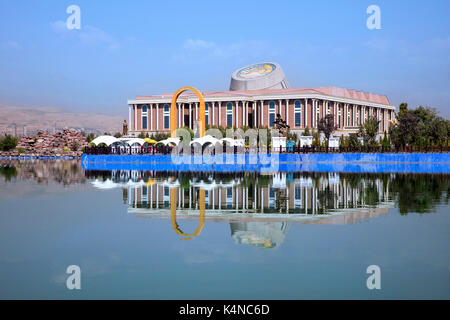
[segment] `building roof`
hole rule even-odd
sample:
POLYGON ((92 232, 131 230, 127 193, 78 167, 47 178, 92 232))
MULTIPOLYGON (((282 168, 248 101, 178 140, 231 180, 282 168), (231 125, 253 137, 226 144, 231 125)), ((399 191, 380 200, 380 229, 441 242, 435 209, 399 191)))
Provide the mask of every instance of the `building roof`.
MULTIPOLYGON (((251 90, 245 91, 221 91, 201 92, 205 98, 210 98, 228 96, 250 96, 248 97, 266 95, 284 95, 307 94, 319 94, 341 98, 351 99, 355 100, 364 101, 381 104, 390 105, 389 99, 385 95, 381 95, 349 89, 334 87, 322 87, 318 88, 300 88, 278 89, 251 90)), ((171 98, 174 93, 166 93, 161 95, 145 96, 137 96, 135 100, 142 100, 154 98, 171 98)), ((186 92, 181 95, 181 97, 188 97, 195 96, 195 94, 191 92, 186 92)))

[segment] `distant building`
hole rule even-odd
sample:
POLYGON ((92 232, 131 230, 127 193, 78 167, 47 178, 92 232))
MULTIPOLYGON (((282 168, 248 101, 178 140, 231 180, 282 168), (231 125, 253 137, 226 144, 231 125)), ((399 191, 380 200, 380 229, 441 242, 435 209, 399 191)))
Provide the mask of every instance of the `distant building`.
MULTIPOLYGON (((310 88, 290 88, 288 83, 280 66, 275 63, 262 63, 240 69, 233 73, 230 86, 230 91, 203 92, 206 112, 205 119, 207 125, 211 126, 259 128, 263 126, 272 128, 277 114, 280 114, 290 127, 292 132, 301 133, 307 127, 311 129, 316 128, 319 120, 329 114, 334 115, 335 122, 338 127, 337 134, 346 134, 357 131, 359 126, 370 116, 376 116, 380 121, 380 134, 389 129, 390 122, 395 116, 395 106, 391 105, 387 96, 334 87, 310 88)), ((137 135, 141 132, 170 132, 170 106, 173 93, 151 96, 138 96, 134 99, 128 100, 129 114, 130 134, 137 135)), ((177 102, 177 121, 178 127, 186 126, 193 129, 198 118, 199 106, 199 101, 195 94, 187 92, 180 96, 177 102)))

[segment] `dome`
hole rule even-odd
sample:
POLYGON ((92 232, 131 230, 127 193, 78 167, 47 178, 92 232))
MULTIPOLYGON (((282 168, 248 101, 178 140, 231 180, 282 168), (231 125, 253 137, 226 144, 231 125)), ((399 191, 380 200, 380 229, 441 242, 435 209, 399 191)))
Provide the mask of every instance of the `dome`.
POLYGON ((289 85, 286 79, 283 71, 280 65, 276 63, 259 63, 239 69, 233 73, 230 86, 230 91, 243 91, 250 90, 273 89, 282 89, 289 88, 289 85))

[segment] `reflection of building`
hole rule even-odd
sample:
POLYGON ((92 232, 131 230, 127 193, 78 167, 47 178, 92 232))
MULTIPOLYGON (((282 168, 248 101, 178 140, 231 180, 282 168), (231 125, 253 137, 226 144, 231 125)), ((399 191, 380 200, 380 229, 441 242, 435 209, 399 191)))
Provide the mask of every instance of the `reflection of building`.
MULTIPOLYGON (((360 124, 364 123, 370 116, 374 116, 380 120, 380 133, 388 131, 389 121, 394 119, 395 107, 391 105, 386 96, 346 89, 333 87, 298 89, 290 88, 280 66, 275 63, 261 63, 241 69, 233 74, 229 91, 204 92, 205 106, 205 123, 210 126, 258 128, 264 126, 273 127, 276 114, 280 114, 294 132, 302 132, 306 127, 317 128, 318 120, 332 113, 338 126, 338 134, 344 134, 357 131, 360 124)), ((141 96, 128 100, 129 112, 130 134, 136 135, 142 132, 151 132, 170 131, 170 106, 173 93, 150 96, 141 96)), ((189 126, 192 130, 199 117, 199 99, 194 93, 184 93, 179 97, 177 105, 177 127, 189 126)))
POLYGON ((200 179, 198 175, 158 176, 153 172, 127 171, 112 171, 109 178, 95 179, 91 183, 98 188, 107 188, 120 187, 126 190, 129 212, 141 215, 162 216, 170 214, 170 188, 177 188, 177 206, 180 217, 198 217, 198 189, 205 189, 206 217, 217 221, 241 217, 251 221, 294 221, 313 222, 327 221, 331 223, 352 223, 359 218, 370 218, 387 212, 379 208, 393 206, 389 198, 389 183, 384 185, 382 179, 361 179, 356 182, 351 180, 356 175, 340 175, 335 173, 323 174, 308 174, 304 173, 292 174, 278 173, 272 176, 261 176, 251 177, 227 175, 221 177, 200 179))
POLYGON ((283 242, 289 226, 289 223, 283 222, 231 222, 230 224, 231 234, 236 243, 258 246, 268 248, 273 248, 279 246, 283 242))
POLYGON ((91 182, 96 188, 122 188, 124 202, 128 204, 128 212, 140 217, 168 218, 176 211, 176 219, 198 219, 200 215, 200 197, 204 197, 205 209, 204 219, 211 222, 229 222, 232 236, 237 243, 271 248, 279 246, 283 241, 290 223, 295 222, 321 224, 348 224, 386 214, 393 204, 389 196, 389 182, 383 181, 380 177, 359 179, 357 175, 329 173, 279 173, 272 175, 223 174, 212 177, 210 173, 197 173, 193 174, 132 171, 113 171, 108 173, 90 173, 97 178, 91 182), (204 189, 203 196, 199 194, 204 189))

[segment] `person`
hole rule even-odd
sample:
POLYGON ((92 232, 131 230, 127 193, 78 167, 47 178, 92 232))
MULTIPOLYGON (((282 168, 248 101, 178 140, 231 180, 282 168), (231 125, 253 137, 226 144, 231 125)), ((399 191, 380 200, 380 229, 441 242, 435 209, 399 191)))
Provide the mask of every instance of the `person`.
POLYGON ((124 120, 123 125, 123 136, 127 136, 128 134, 128 125, 126 120, 124 120))

